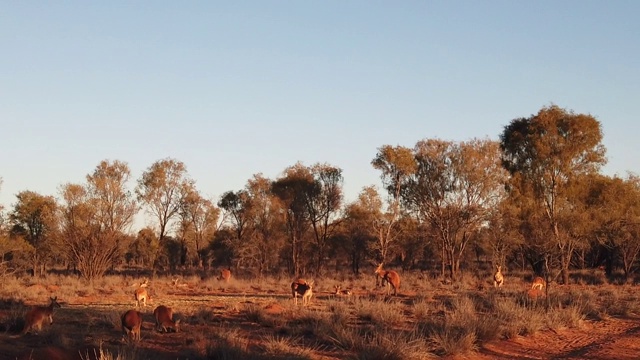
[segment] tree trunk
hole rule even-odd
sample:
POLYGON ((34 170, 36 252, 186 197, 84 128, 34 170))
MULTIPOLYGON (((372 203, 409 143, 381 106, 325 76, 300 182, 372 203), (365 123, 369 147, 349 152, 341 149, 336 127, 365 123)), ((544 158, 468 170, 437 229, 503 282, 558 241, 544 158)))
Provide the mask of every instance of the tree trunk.
POLYGON ((441 276, 444 277, 445 275, 445 252, 444 239, 442 245, 441 265, 441 276))
POLYGON ((561 264, 562 268, 561 271, 564 285, 569 285, 569 270, 571 259, 571 253, 567 253, 569 254, 565 254, 561 255, 561 264))

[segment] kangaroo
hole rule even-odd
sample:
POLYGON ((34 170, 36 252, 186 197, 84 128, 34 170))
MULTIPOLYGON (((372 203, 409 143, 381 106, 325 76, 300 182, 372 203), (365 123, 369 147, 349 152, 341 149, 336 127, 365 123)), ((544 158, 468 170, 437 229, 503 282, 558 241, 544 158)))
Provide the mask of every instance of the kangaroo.
POLYGON ((351 296, 352 294, 352 292, 350 290, 346 289, 341 289, 341 285, 338 285, 334 286, 335 290, 336 290, 335 295, 344 296, 351 296))
POLYGON ((387 295, 389 295, 391 287, 393 287, 395 297, 397 295, 397 291, 400 285, 400 278, 399 274, 395 271, 391 270, 392 271, 387 271, 383 269, 383 263, 380 263, 375 271, 375 275, 382 278, 382 285, 386 282, 387 286, 387 295))
POLYGON ((140 337, 141 327, 143 322, 143 318, 141 313, 137 311, 132 309, 127 311, 121 316, 123 336, 127 336, 135 341, 139 341, 140 337))
POLYGON ((541 277, 535 277, 533 281, 531 289, 536 289, 543 290, 546 285, 546 281, 541 277))
POLYGON ((501 272, 501 266, 499 265, 496 266, 497 270, 496 273, 494 275, 494 286, 495 288, 499 288, 503 286, 504 280, 503 274, 501 272))
POLYGON ((297 299, 298 295, 301 295, 302 301, 303 306, 309 305, 311 298, 313 294, 312 289, 313 285, 313 281, 308 283, 302 279, 298 279, 291 284, 292 295, 294 299, 294 303, 296 306, 298 302, 297 299))
POLYGON ((231 272, 229 268, 221 270, 221 273, 217 280, 228 282, 231 277, 231 272))
POLYGON ((142 303, 144 307, 146 307, 146 303, 149 298, 149 296, 146 288, 148 285, 148 280, 145 280, 144 282, 140 284, 139 288, 135 290, 134 295, 137 307, 140 307, 140 303, 142 303))
POLYGON ((173 312, 171 308, 163 305, 159 305, 154 311, 154 316, 156 320, 156 329, 162 332, 167 332, 172 328, 175 332, 179 332, 180 319, 173 321, 173 312))
POLYGON ((50 304, 47 306, 36 306, 32 308, 26 313, 25 318, 25 323, 24 327, 22 331, 18 336, 22 336, 26 334, 33 329, 36 334, 41 330, 44 322, 48 317, 49 321, 49 325, 53 324, 53 320, 52 316, 55 308, 60 308, 61 306, 57 301, 57 296, 55 297, 50 297, 50 304))

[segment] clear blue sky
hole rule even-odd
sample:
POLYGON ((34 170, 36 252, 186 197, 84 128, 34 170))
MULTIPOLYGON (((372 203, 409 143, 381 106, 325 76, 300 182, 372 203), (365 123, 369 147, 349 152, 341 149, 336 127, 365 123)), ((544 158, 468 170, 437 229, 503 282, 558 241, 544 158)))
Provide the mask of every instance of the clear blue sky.
POLYGON ((603 172, 610 175, 640 170, 638 136, 640 128, 640 1, 257 1, 1 1, 0 9, 0 175, 4 182, 0 190, 0 204, 10 208, 18 191, 29 190, 57 197, 60 184, 81 181, 104 159, 118 159, 129 163, 135 181, 153 162, 169 156, 184 162, 202 194, 217 199, 224 191, 241 189, 255 172, 275 179, 284 169, 300 160, 306 165, 324 161, 344 169, 346 199, 352 201, 363 186, 380 183, 378 172, 369 165, 379 147, 386 144, 412 146, 420 139, 433 137, 458 141, 487 136, 495 140, 511 119, 529 116, 550 103, 597 117, 602 123, 609 161, 603 172))

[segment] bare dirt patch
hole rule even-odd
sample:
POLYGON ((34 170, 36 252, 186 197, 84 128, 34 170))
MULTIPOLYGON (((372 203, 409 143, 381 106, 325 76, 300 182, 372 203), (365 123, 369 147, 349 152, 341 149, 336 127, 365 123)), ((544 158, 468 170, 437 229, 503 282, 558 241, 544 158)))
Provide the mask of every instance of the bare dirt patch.
POLYGON ((600 359, 605 360, 638 359, 640 355, 640 318, 610 318, 604 321, 586 321, 582 329, 567 329, 556 331, 546 330, 527 337, 519 337, 509 340, 492 341, 483 345, 478 354, 478 359, 600 359))

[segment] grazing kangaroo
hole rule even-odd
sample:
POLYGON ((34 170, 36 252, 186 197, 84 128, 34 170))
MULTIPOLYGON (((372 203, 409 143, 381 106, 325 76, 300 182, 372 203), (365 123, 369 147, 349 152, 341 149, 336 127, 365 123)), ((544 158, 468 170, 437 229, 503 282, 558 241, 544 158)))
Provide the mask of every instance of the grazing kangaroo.
POLYGON ((171 329, 176 332, 179 332, 180 319, 173 321, 173 312, 171 308, 163 305, 159 305, 154 311, 154 316, 156 320, 156 329, 162 332, 167 332, 171 329))
POLYGON ((397 296, 397 291, 400 285, 400 278, 399 274, 395 271, 391 270, 392 271, 387 271, 383 269, 383 263, 380 263, 375 271, 376 276, 382 277, 382 284, 387 283, 387 295, 391 294, 390 293, 390 288, 393 287, 394 291, 394 296, 397 296))
POLYGON ((291 283, 292 295, 294 299, 294 303, 296 306, 298 302, 297 299, 298 295, 301 295, 302 301, 303 306, 309 305, 313 292, 312 294, 313 281, 307 283, 304 279, 299 279, 291 283))
POLYGON ((497 270, 495 274, 494 275, 494 287, 497 288, 502 287, 504 282, 504 278, 502 273, 501 272, 501 266, 499 265, 497 265, 497 270))
POLYGON ((140 335, 143 318, 141 313, 137 311, 132 309, 124 313, 121 317, 123 335, 133 339, 135 341, 139 341, 141 337, 140 335))
POLYGON ((43 322, 47 319, 49 319, 49 325, 53 324, 53 320, 52 316, 55 308, 60 308, 61 306, 57 301, 57 296, 55 297, 50 297, 50 304, 47 306, 36 306, 32 308, 26 313, 25 318, 25 324, 23 329, 20 334, 12 337, 23 336, 33 329, 36 334, 42 329, 43 322))
POLYGON ((218 278, 218 280, 228 282, 231 277, 231 273, 230 268, 225 269, 221 270, 221 274, 220 275, 218 278))
POLYGON ((334 286, 335 290, 335 295, 344 296, 351 296, 352 294, 352 292, 350 290, 346 289, 341 289, 341 285, 338 285, 334 286))
POLYGON ((543 290, 546 285, 546 281, 541 277, 535 277, 533 281, 531 289, 536 289, 543 290))
POLYGON ((148 285, 148 280, 145 280, 144 282, 140 284, 139 288, 136 289, 134 293, 134 297, 136 302, 136 306, 140 308, 140 304, 142 301, 143 306, 146 307, 146 302, 149 298, 149 296, 146 288, 148 285))

